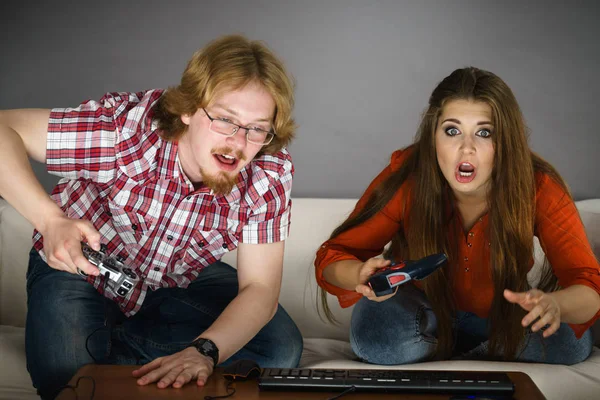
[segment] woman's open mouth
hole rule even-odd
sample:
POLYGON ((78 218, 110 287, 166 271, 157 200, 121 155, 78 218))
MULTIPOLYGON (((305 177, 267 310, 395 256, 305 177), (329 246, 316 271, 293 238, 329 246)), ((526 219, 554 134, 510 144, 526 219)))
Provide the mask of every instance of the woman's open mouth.
POLYGON ((455 173, 456 180, 460 183, 468 183, 474 180, 476 173, 476 169, 471 163, 467 162, 460 162, 457 166, 455 173))

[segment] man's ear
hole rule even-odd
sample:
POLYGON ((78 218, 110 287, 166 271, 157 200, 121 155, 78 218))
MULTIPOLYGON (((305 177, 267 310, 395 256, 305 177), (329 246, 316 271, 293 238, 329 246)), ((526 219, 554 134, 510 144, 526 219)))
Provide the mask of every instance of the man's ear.
POLYGON ((184 124, 190 126, 191 116, 187 114, 184 114, 180 116, 181 120, 184 124))

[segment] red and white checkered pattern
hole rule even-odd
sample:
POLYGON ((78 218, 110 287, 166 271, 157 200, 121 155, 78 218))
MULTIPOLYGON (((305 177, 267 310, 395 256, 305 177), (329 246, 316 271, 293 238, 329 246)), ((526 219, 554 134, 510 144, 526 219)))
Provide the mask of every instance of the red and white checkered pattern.
MULTIPOLYGON (((76 108, 53 109, 49 119, 47 149, 47 167, 49 172, 63 177, 53 191, 52 197, 69 217, 90 220, 101 235, 110 255, 124 257, 124 262, 144 278, 126 298, 119 297, 109 289, 103 294, 119 303, 125 315, 133 315, 139 310, 148 288, 171 287, 185 287, 196 278, 202 269, 237 247, 238 241, 253 244, 282 241, 287 237, 290 217, 293 166, 289 153, 284 149, 276 154, 257 157, 242 170, 237 184, 229 195, 216 196, 206 187, 196 190, 180 169, 176 142, 166 142, 159 136, 152 108, 162 94, 162 89, 136 93, 108 93, 99 101, 86 101, 76 108)), ((34 246, 44 258, 42 236, 36 231, 33 238, 34 246)), ((102 293, 102 277, 88 277, 89 281, 102 293)))

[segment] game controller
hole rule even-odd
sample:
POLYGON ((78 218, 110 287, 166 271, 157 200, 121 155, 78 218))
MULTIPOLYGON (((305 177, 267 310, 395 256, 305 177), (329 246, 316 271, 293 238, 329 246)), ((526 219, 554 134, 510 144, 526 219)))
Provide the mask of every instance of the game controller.
MULTIPOLYGON (((89 262, 97 267, 100 271, 100 275, 108 278, 108 282, 116 294, 120 296, 126 296, 136 285, 139 281, 139 277, 132 269, 125 266, 120 259, 111 257, 106 254, 106 246, 102 243, 100 251, 96 251, 86 244, 82 242, 82 252, 89 262)), ((78 268, 78 273, 86 278, 88 275, 78 268)))
POLYGON ((447 255, 440 253, 424 257, 418 260, 410 261, 405 261, 398 263, 393 263, 388 266, 378 270, 368 279, 367 284, 374 292, 376 296, 381 296, 393 293, 395 288, 412 280, 421 280, 428 276, 444 264, 447 260, 447 255))

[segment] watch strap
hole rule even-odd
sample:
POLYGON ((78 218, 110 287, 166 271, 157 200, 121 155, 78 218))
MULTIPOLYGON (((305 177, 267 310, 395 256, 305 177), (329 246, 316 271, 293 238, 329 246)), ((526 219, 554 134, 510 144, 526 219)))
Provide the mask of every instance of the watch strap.
POLYGON ((213 361, 213 366, 216 367, 218 363, 219 355, 219 351, 217 346, 212 340, 204 338, 198 338, 191 342, 188 347, 195 347, 199 353, 205 356, 210 357, 213 361))

